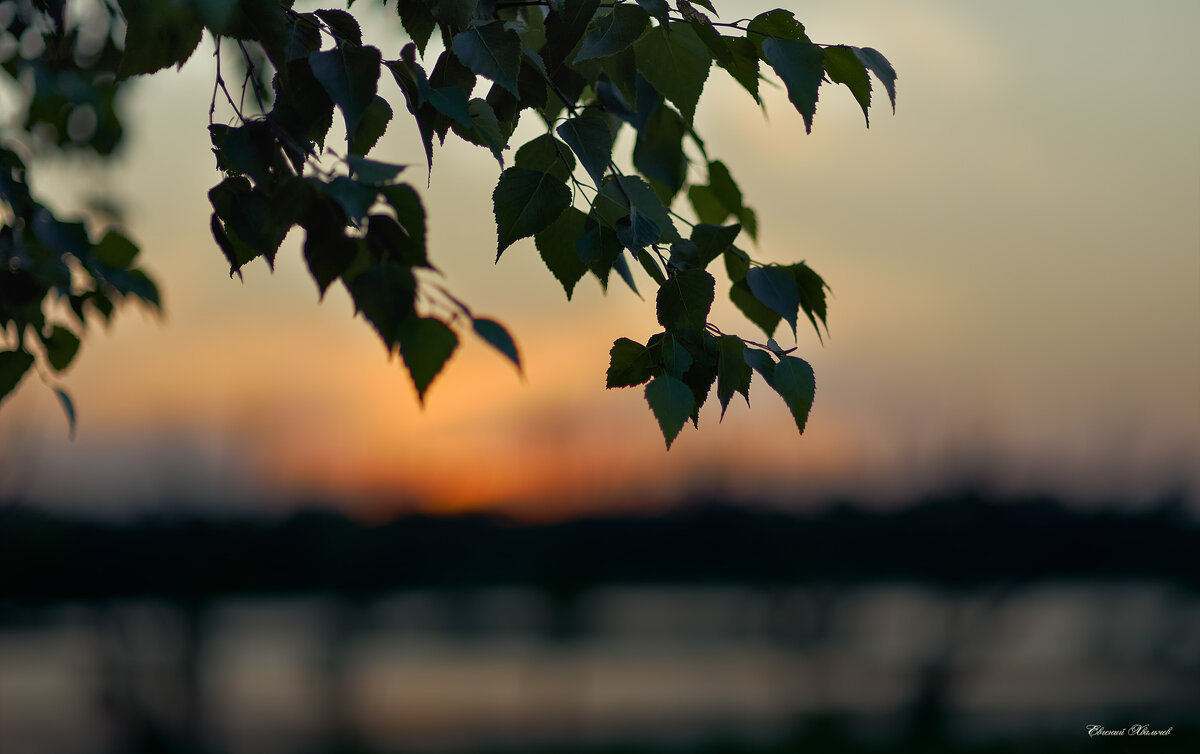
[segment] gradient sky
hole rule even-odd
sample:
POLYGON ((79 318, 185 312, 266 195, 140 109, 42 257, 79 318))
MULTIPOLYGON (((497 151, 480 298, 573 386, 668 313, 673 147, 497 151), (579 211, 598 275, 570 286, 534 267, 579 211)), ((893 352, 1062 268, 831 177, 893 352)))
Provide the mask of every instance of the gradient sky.
MULTIPOLYGON (((41 185, 63 210, 94 194, 117 196, 128 206, 128 225, 165 292, 165 321, 127 308, 108 331, 94 326, 76 364, 63 378, 80 415, 74 442, 51 392, 31 379, 0 408, 0 493, 59 507, 156 508, 164 501, 271 508, 299 495, 337 498, 366 515, 389 513, 401 500, 445 510, 503 505, 550 517, 601 507, 638 509, 697 492, 814 503, 838 494, 883 503, 973 480, 1006 492, 1043 490, 1084 501, 1146 503, 1179 488, 1200 496, 1200 45, 1200 3, 1075 2, 825 2, 793 7, 815 41, 877 47, 899 70, 897 114, 873 107, 871 129, 844 87, 824 91, 811 136, 779 88, 767 89, 765 118, 723 71, 712 72, 696 118, 711 155, 728 163, 760 220, 759 259, 809 262, 833 287, 827 343, 801 329, 797 352, 815 365, 819 390, 807 431, 799 437, 780 399, 754 383, 751 408, 734 401, 723 423, 709 405, 697 430, 686 428, 669 453, 639 389, 604 390, 608 347, 621 335, 643 340, 656 330, 652 304, 615 285, 606 297, 592 278, 583 280, 570 304, 527 240, 508 250, 497 266, 489 197, 499 169, 484 150, 451 141, 437 153, 427 203, 432 257, 455 295, 510 326, 526 364, 523 378, 480 341, 469 337, 420 407, 406 375, 336 286, 320 304, 292 234, 272 275, 260 261, 233 281, 208 231, 207 189, 218 181, 205 133, 212 75, 207 41, 186 68, 148 77, 127 101, 132 139, 120 165, 104 174, 61 161, 47 166, 41 185)), ((397 117, 373 156, 414 165, 408 176, 419 187, 425 179, 415 126, 399 104, 397 117)), ((726 331, 753 332, 725 299, 721 283, 713 320, 726 331)), ((391 55, 403 44, 390 13, 377 13, 376 41, 391 55)), ((725 1, 717 6, 728 21, 787 3, 725 1)), ((529 114, 513 144, 540 132, 529 114)), ((394 82, 380 80, 382 94, 401 103, 394 82)))

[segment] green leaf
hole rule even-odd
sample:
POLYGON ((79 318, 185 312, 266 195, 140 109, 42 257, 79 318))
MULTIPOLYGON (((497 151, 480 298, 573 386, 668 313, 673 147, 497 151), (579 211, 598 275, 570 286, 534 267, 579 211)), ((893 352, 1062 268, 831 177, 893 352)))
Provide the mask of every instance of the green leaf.
POLYGON ((750 268, 750 263, 749 256, 734 245, 724 253, 724 261, 727 275, 731 283, 736 283, 743 282, 750 268))
POLYGON ((774 388, 783 398, 792 414, 799 431, 803 433, 815 396, 815 377, 811 366, 804 360, 794 357, 784 355, 774 369, 774 388))
POLYGON ((772 336, 781 318, 775 311, 765 305, 757 298, 744 280, 732 284, 730 291, 730 299, 745 316, 768 336, 772 336))
POLYGON ((745 362, 745 344, 741 339, 735 336, 723 335, 717 338, 719 355, 718 360, 718 399, 722 409, 722 420, 733 394, 741 389, 749 404, 748 395, 749 373, 751 368, 745 362))
POLYGON ((762 104, 759 92, 759 84, 761 77, 759 70, 759 53, 753 41, 745 37, 736 37, 722 36, 721 38, 730 53, 730 60, 717 60, 718 64, 752 95, 756 103, 762 104))
POLYGON ((124 235, 114 230, 109 230, 101 241, 94 246, 95 253, 100 262, 110 267, 117 268, 128 268, 133 264, 139 252, 139 247, 124 235))
POLYGON ((392 208, 403 235, 394 253, 409 266, 431 268, 427 257, 426 228, 426 215, 419 195, 409 184, 397 184, 380 189, 386 203, 392 208))
POLYGON ((294 211, 294 206, 273 207, 263 192, 251 187, 249 181, 243 177, 226 179, 208 192, 210 200, 227 236, 224 241, 214 225, 214 235, 231 261, 232 272, 236 272, 244 263, 260 255, 267 255, 269 260, 273 257, 293 217, 278 214, 275 210, 280 209, 294 211))
POLYGON ((682 379, 693 363, 693 358, 679 338, 669 335, 662 340, 662 357, 664 369, 668 375, 682 379))
POLYGON ((475 98, 470 101, 469 110, 473 127, 469 130, 463 129, 456 121, 452 125, 454 131, 461 137, 468 141, 488 148, 499 162, 503 165, 503 151, 507 138, 502 132, 496 115, 490 104, 485 99, 475 98))
POLYGON ((211 141, 215 147, 220 167, 228 172, 246 175, 260 185, 270 182, 272 170, 277 162, 278 152, 278 144, 270 130, 269 124, 264 121, 254 121, 235 128, 219 124, 210 125, 211 141))
POLYGON ((613 148, 614 134, 603 116, 592 114, 587 114, 567 119, 556 129, 556 133, 574 152, 596 186, 600 186, 610 163, 613 148))
POLYGON ((503 171, 493 193, 493 204, 498 236, 497 260, 506 248, 519 239, 530 236, 550 226, 571 203, 571 192, 563 181, 548 173, 514 167, 503 171))
POLYGON ((55 388, 54 392, 68 421, 70 439, 74 440, 76 434, 77 424, 77 418, 73 403, 68 393, 60 388, 55 388))
POLYGON ((693 15, 687 14, 685 18, 708 50, 714 60, 723 67, 735 64, 733 53, 726 43, 726 38, 721 36, 708 18, 699 14, 693 15))
POLYGON ((799 305, 813 325, 820 340, 821 334, 818 319, 824 327, 828 335, 826 291, 830 288, 819 275, 804 263, 796 263, 788 267, 793 275, 799 295, 799 305))
POLYGON ((697 261, 700 268, 704 269, 713 261, 730 247, 736 239, 741 229, 741 225, 719 226, 704 224, 698 224, 692 228, 691 239, 697 249, 697 261))
POLYGON ((416 281, 411 268, 406 265, 391 262, 372 265, 347 280, 348 273, 343 274, 343 279, 355 305, 357 311, 361 312, 378 333, 389 351, 396 345, 403 322, 413 316, 416 291, 416 281))
POLYGON ((33 365, 35 361, 33 355, 23 350, 10 350, 8 351, 0 351, 0 400, 12 393, 25 375, 33 365))
POLYGON ((56 372, 60 372, 67 368, 76 356, 81 344, 81 339, 70 330, 60 325, 54 325, 49 336, 41 334, 40 338, 45 351, 47 360, 56 372))
POLYGON ((339 41, 351 42, 355 45, 362 45, 362 36, 360 27, 354 16, 346 11, 336 9, 314 10, 314 15, 318 16, 328 26, 339 41))
POLYGON ((503 325, 493 319, 475 317, 473 321, 473 327, 477 335, 509 359, 520 371, 521 363, 518 350, 514 341, 503 325))
POLYGON ((664 105, 659 105, 645 121, 637 133, 633 153, 633 164, 643 175, 660 183, 669 189, 669 196, 673 197, 683 186, 686 176, 688 160, 683 151, 682 141, 688 127, 674 110, 664 105))
POLYGON ((425 0, 431 13, 436 20, 447 27, 452 31, 458 31, 467 27, 475 12, 478 0, 425 0))
POLYGON ((719 160, 709 161, 707 168, 709 184, 718 200, 729 213, 736 215, 743 206, 743 196, 726 165, 719 160))
POLYGON ((306 235, 303 247, 303 254, 310 273, 318 287, 322 299, 330 284, 340 276, 353 262, 358 250, 357 241, 345 236, 346 216, 340 205, 332 199, 325 197, 311 203, 300 221, 306 235))
POLYGON ((667 330, 689 330, 699 332, 704 330, 708 314, 714 300, 715 280, 712 275, 701 269, 693 269, 679 272, 667 280, 666 284, 660 287, 657 298, 656 307, 658 321, 667 330))
POLYGON ((600 194, 595 198, 593 213, 610 227, 615 228, 622 217, 627 217, 631 206, 636 206, 639 211, 653 221, 658 227, 664 242, 671 243, 682 240, 670 217, 667 208, 647 183, 637 176, 611 176, 606 179, 600 194))
POLYGON ((746 348, 744 354, 745 362, 757 372, 772 389, 775 389, 775 374, 776 363, 772 357, 765 351, 755 348, 746 348))
POLYGON ((349 219, 357 225, 363 221, 378 198, 378 190, 360 181, 343 176, 338 176, 328 183, 319 182, 318 188, 322 193, 338 202, 342 207, 349 219))
POLYGON ((767 39, 762 42, 763 56, 785 83, 789 99, 803 117, 806 130, 810 134, 820 86, 824 75, 822 50, 807 40, 767 39))
POLYGON ((668 375, 660 375, 652 380, 645 389, 645 397, 661 429, 668 449, 681 431, 683 426, 692 413, 695 401, 694 395, 688 385, 676 378, 668 375))
POLYGON ((823 51, 823 65, 827 76, 834 83, 846 85, 860 105, 869 128, 869 110, 871 95, 870 80, 865 67, 852 48, 842 45, 825 47, 823 51))
POLYGON ((393 182, 406 166, 368 159, 351 153, 346 160, 352 177, 362 184, 369 186, 384 186, 393 182))
POLYGON ((617 235, 623 246, 636 253, 648 246, 658 243, 661 237, 661 233, 656 223, 642 213, 635 206, 630 209, 630 217, 619 220, 617 226, 617 235))
POLYGON ((614 261, 612 268, 635 294, 641 297, 631 270, 625 255, 621 252, 614 261))
POLYGON ((567 207, 555 222, 543 230, 535 234, 535 244, 546 266, 562 285, 570 301, 576 283, 588 272, 588 267, 578 253, 576 245, 585 233, 587 215, 574 207, 567 207))
POLYGON ((601 283, 602 288, 606 291, 610 272, 621 257, 624 247, 615 230, 602 223, 596 222, 590 215, 584 235, 577 240, 576 249, 579 256, 601 283))
POLYGON ((437 25, 437 20, 430 11, 428 5, 422 0, 397 0, 397 13, 404 28, 423 56, 429 40, 437 25))
POLYGON ((710 186, 695 184, 688 188, 688 198, 698 219, 703 223, 718 225, 726 220, 730 213, 719 200, 716 194, 710 186))
POLYGON ((669 13, 670 9, 666 0, 636 0, 639 6, 652 16, 659 20, 660 24, 665 25, 669 23, 669 13))
POLYGON ((367 155, 385 132, 389 123, 393 116, 393 112, 389 104, 380 96, 376 95, 365 109, 357 126, 349 140, 348 152, 353 156, 367 155))
POLYGON ((271 125, 286 132, 292 139, 281 140, 298 170, 302 168, 307 155, 312 151, 312 142, 323 146, 327 134, 332 126, 335 106, 322 85, 316 78, 307 57, 288 62, 285 71, 278 72, 273 81, 275 92, 274 107, 266 118, 271 125))
POLYGON ((674 22, 666 27, 658 26, 643 35, 633 46, 638 70, 655 89, 676 105, 686 122, 690 124, 693 120, 696 106, 703 88, 712 60, 708 50, 687 22, 674 22))
POLYGON ((475 73, 490 79, 519 98, 518 80, 521 60, 521 42, 517 33, 506 28, 504 22, 499 20, 472 27, 454 36, 453 41, 453 51, 462 63, 475 73))
POLYGON ((515 166, 539 172, 548 173, 565 182, 570 179, 575 167, 575 157, 570 148, 551 134, 546 133, 531 140, 518 149, 514 159, 515 166))
POLYGON ((467 127, 473 127, 474 123, 471 111, 471 102, 466 91, 458 86, 446 86, 434 88, 431 87, 424 91, 425 101, 438 112, 450 118, 457 123, 467 127))
POLYGON ((394 218, 384 214, 374 214, 368 217, 366 234, 362 238, 373 259, 380 261, 393 261, 409 267, 424 266, 424 249, 418 247, 394 218))
POLYGON ((800 299, 792 271, 786 268, 773 265, 751 268, 746 277, 746 283, 757 299, 788 322, 795 336, 800 299))
POLYGON ((653 255, 643 250, 635 254, 637 260, 656 285, 661 286, 665 284, 667 280, 666 276, 655 260, 653 255))
POLYGON ((309 54, 320 50, 321 44, 321 34, 315 14, 305 13, 298 13, 287 18, 284 48, 286 62, 298 59, 307 59, 309 54))
POLYGON ((639 6, 623 4, 614 6, 611 13, 594 18, 589 25, 580 49, 574 59, 575 63, 611 55, 626 48, 639 38, 649 23, 649 14, 639 6))
POLYGON ((607 371, 606 388, 611 388, 636 386, 651 379, 654 361, 651 349, 627 338, 619 338, 610 350, 610 364, 607 371))
POLYGON ((309 54, 308 60, 314 76, 321 84, 330 98, 343 113, 347 134, 353 135, 365 113, 375 98, 381 60, 380 50, 372 46, 354 46, 346 44, 331 50, 309 54))
POLYGON ((881 53, 871 47, 861 48, 852 48, 856 56, 865 67, 873 73, 880 80, 888 94, 894 113, 896 105, 896 94, 895 83, 897 75, 891 64, 881 53))
POLYGON ((399 350, 417 391, 419 400, 423 403, 426 392, 434 379, 454 353, 458 345, 458 338, 454 330, 440 320, 432 317, 409 317, 399 325, 399 350))
POLYGON ((173 65, 181 66, 189 58, 200 42, 203 26, 190 4, 160 0, 118 0, 127 24, 122 57, 117 72, 118 78, 123 79, 133 75, 151 73, 173 65))
POLYGON ((748 24, 746 38, 750 40, 757 50, 760 57, 765 57, 763 50, 763 43, 769 39, 780 39, 809 41, 802 24, 796 20, 792 12, 784 9, 776 9, 758 15, 748 24))

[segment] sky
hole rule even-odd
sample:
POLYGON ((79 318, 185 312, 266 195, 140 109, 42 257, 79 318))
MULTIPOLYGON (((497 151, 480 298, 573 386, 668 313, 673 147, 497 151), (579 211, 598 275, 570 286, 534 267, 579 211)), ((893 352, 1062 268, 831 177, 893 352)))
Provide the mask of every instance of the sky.
MULTIPOLYGON (((162 320, 129 306, 108 329, 92 325, 80 356, 60 382, 73 396, 80 423, 73 441, 53 393, 33 378, 0 406, 0 496, 63 510, 143 511, 181 505, 273 511, 301 500, 332 500, 361 516, 385 516, 406 510, 494 510, 543 519, 606 510, 650 510, 698 494, 805 508, 841 498, 885 506, 970 483, 1004 494, 1046 492, 1085 504, 1146 505, 1176 491, 1200 499, 1200 45, 1200 5, 1193 2, 822 2, 791 6, 814 41, 876 47, 899 71, 897 113, 877 101, 869 127, 845 88, 824 88, 811 136, 779 87, 766 87, 765 113, 721 70, 711 73, 696 118, 711 155, 727 163, 761 224, 756 259, 807 262, 832 286, 828 339, 802 328, 795 344, 817 373, 817 396, 807 429, 799 436, 781 399, 754 383, 749 407, 736 398, 722 422, 714 400, 668 451, 640 389, 604 390, 608 349, 619 336, 643 341, 657 330, 653 299, 584 279, 570 303, 527 239, 510 248, 496 265, 490 194, 500 169, 485 150, 450 140, 436 155, 426 201, 431 256, 453 294, 506 324, 521 348, 522 374, 479 340, 468 338, 420 406, 408 377, 336 286, 320 301, 291 234, 272 273, 260 260, 233 281, 208 229, 207 190, 218 181, 205 131, 213 73, 206 46, 181 70, 147 76, 126 101, 131 139, 119 162, 102 172, 65 159, 44 163, 40 187, 62 212, 97 194, 125 203, 128 227, 165 294, 162 320)), ((413 165, 405 175, 420 189, 426 178, 415 124, 401 106, 373 157, 413 165)), ((368 10, 376 43, 393 56, 404 42, 390 13, 368 10)), ((712 321, 726 331, 753 332, 724 296, 720 277, 712 321)), ((727 22, 784 4, 729 0, 716 6, 727 22)), ((540 133, 528 114, 513 144, 540 133)), ((401 93, 386 79, 380 91, 398 106, 401 93)))

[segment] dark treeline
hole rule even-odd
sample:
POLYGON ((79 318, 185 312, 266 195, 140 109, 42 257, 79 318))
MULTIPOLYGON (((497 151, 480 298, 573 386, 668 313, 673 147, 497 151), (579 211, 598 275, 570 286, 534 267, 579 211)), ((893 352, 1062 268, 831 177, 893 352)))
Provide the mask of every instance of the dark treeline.
POLYGON ((884 513, 844 506, 805 516, 711 503, 685 506, 659 517, 607 517, 530 526, 484 516, 407 516, 379 526, 363 525, 329 509, 305 510, 280 521, 257 518, 151 517, 122 524, 64 518, 14 504, 0 506, 0 601, 31 604, 135 596, 190 600, 230 594, 323 591, 365 595, 395 589, 515 584, 533 586, 564 598, 598 584, 824 583, 907 580, 953 588, 1060 578, 1125 578, 1162 580, 1190 588, 1200 586, 1200 528, 1179 503, 1137 513, 1081 512, 1048 499, 998 501, 962 494, 884 513))

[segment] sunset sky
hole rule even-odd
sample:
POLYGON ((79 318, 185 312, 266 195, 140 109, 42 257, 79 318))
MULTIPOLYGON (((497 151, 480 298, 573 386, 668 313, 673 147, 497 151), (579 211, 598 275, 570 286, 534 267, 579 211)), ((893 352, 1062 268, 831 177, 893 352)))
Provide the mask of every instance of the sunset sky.
MULTIPOLYGON (((876 47, 899 71, 897 113, 873 107, 870 129, 845 88, 824 89, 810 136, 780 87, 766 88, 766 117, 723 71, 711 72, 696 118, 711 155, 728 163, 761 224, 756 257, 766 261, 807 260, 833 288, 826 344, 802 328, 797 346, 817 371, 817 398, 805 435, 799 436, 781 400, 755 382, 749 408, 737 398, 722 423, 715 400, 668 452, 640 389, 604 390, 608 349, 618 336, 644 340, 657 330, 652 301, 584 279, 569 303, 529 241, 518 242, 495 266, 490 197, 499 169, 486 151, 452 139, 436 154, 427 203, 431 256, 453 294, 508 325, 522 352, 524 376, 477 339, 468 338, 420 407, 410 380, 336 285, 321 303, 291 234, 272 275, 260 260, 234 281, 208 230, 207 190, 218 181, 206 130, 213 71, 208 41, 181 72, 164 71, 140 82, 126 103, 131 140, 119 165, 103 173, 62 161, 45 165, 40 188, 64 211, 99 193, 126 203, 129 228, 164 291, 167 316, 160 321, 129 306, 108 330, 93 326, 77 362, 62 378, 80 416, 74 441, 51 391, 33 377, 0 407, 0 495, 66 509, 143 510, 181 503, 271 509, 302 497, 334 499, 365 515, 385 515, 405 503, 444 511, 497 506, 544 518, 610 507, 633 511, 699 492, 811 505, 840 496, 883 504, 977 480, 1005 493, 1044 490, 1084 502, 1148 503, 1175 489, 1200 499, 1200 44, 1200 5, 1191 0, 1147 2, 773 2, 716 0, 727 22, 781 5, 793 9, 815 41, 876 47)), ((419 188, 425 183, 423 152, 395 82, 380 80, 398 115, 372 156, 413 165, 406 177, 419 188)), ((384 54, 394 56, 404 41, 392 13, 361 2, 384 54)), ((725 331, 752 332, 725 296, 721 277, 712 319, 725 331)), ((528 113, 513 146, 540 132, 528 113)))

